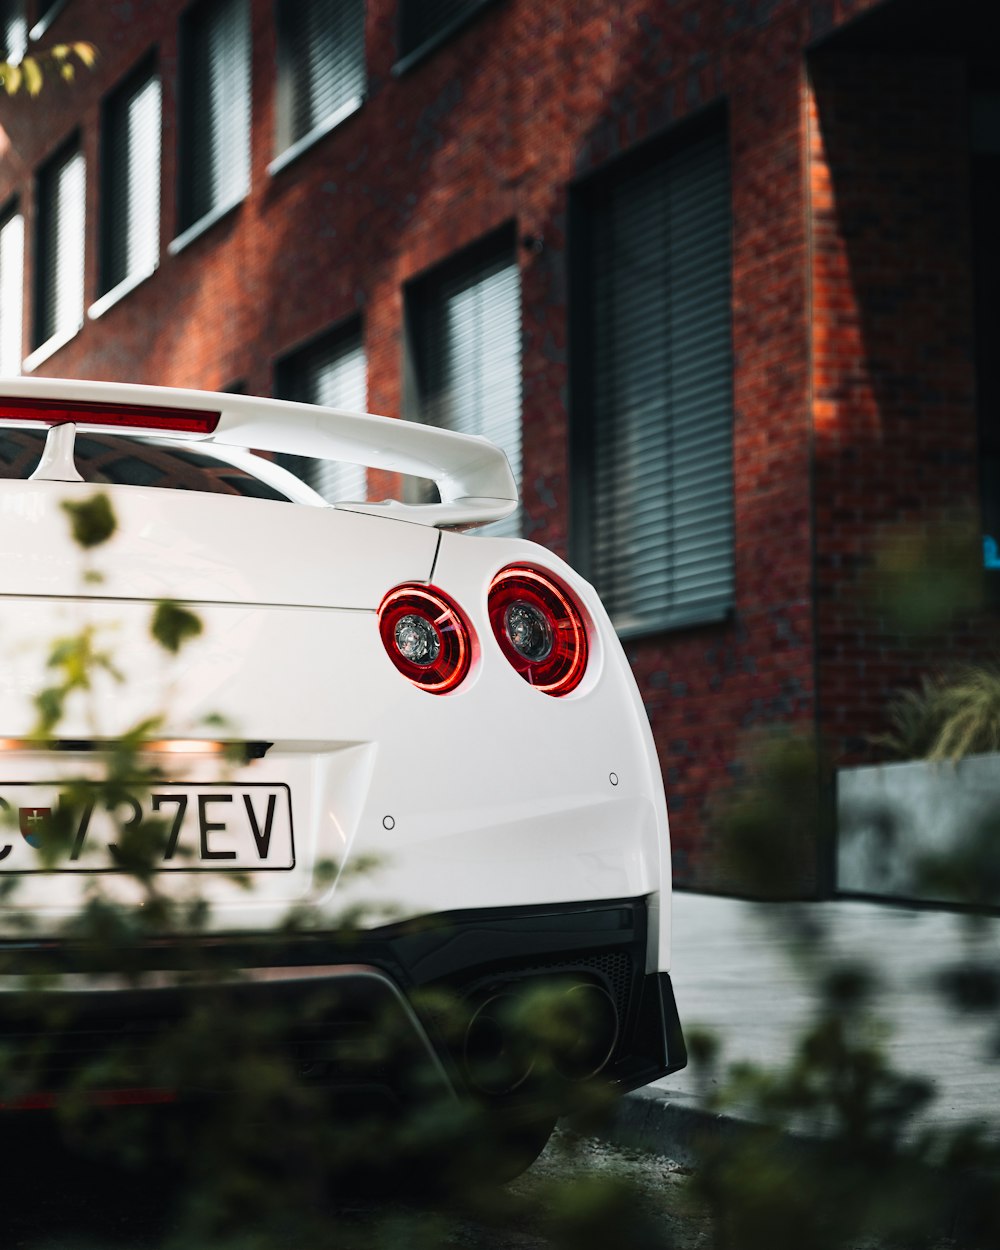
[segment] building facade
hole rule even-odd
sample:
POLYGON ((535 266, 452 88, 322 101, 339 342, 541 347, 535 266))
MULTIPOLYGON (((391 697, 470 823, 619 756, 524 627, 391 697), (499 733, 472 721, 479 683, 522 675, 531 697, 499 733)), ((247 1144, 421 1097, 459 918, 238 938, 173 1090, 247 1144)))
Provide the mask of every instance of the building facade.
MULTIPOLYGON (((835 761, 864 759, 889 697, 940 655, 980 655, 992 647, 993 609, 967 617, 931 650, 880 616, 870 593, 879 547, 904 527, 928 533, 957 517, 981 517, 988 566, 1000 534, 1000 453, 995 356, 1000 192, 1000 72, 989 54, 987 2, 935 6, 927 0, 136 0, 3 0, 0 10, 6 59, 79 38, 98 46, 99 64, 70 84, 52 80, 39 98, 0 100, 0 375, 18 372, 245 391, 345 406, 487 434, 505 447, 522 489, 522 511, 505 526, 566 554, 599 588, 622 635, 651 720, 669 796, 677 883, 723 890, 731 886, 712 831, 711 805, 738 777, 748 730, 780 724, 818 736, 835 761)), ((331 499, 423 490, 347 466, 297 465, 331 499)), ((814 847, 796 888, 805 895, 834 889, 831 847, 814 847)))

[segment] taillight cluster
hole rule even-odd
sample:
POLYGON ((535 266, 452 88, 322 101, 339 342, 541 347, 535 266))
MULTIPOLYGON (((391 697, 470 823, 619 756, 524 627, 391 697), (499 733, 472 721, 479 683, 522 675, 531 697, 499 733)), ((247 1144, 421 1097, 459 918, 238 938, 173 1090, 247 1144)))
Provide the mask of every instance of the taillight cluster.
MULTIPOLYGON (((588 662, 588 635, 583 613, 567 588, 552 575, 530 565, 508 565, 497 574, 489 587, 487 609, 494 638, 507 661, 527 683, 547 694, 559 697, 575 689, 583 678, 588 662)), ((381 638, 391 661, 411 682, 432 693, 443 694, 455 689, 464 680, 471 667, 475 639, 471 626, 456 604, 439 589, 418 585, 404 585, 388 593, 377 613, 381 638)))
POLYGON ((456 606, 439 590, 416 586, 402 586, 387 595, 379 610, 379 628, 383 643, 390 658, 398 669, 415 684, 433 693, 442 694, 454 689, 468 674, 472 655, 472 636, 470 627, 456 606))
POLYGON ((488 600, 489 617, 494 635, 507 659, 525 681, 548 694, 563 695, 577 687, 586 669, 588 654, 587 634, 581 612, 567 590, 547 574, 528 566, 511 565, 500 571, 491 584, 488 600))

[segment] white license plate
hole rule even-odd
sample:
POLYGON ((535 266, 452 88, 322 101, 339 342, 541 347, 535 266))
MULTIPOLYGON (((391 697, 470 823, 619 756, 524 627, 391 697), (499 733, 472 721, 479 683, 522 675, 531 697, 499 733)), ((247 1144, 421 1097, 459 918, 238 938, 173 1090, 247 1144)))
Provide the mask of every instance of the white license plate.
POLYGON ((49 867, 42 854, 47 824, 62 800, 57 783, 0 783, 0 873, 25 873, 59 871, 104 872, 117 870, 112 849, 120 830, 141 831, 143 823, 156 822, 166 832, 155 863, 161 871, 220 871, 289 870, 295 866, 290 787, 284 784, 164 783, 112 806, 97 801, 81 804, 73 814, 71 842, 64 855, 49 867))

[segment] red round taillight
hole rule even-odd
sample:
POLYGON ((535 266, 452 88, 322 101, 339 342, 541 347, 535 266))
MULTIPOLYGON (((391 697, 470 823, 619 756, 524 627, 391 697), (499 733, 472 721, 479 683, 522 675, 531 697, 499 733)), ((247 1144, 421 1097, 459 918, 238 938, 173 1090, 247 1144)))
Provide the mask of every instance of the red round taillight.
POLYGON ((443 694, 456 688, 469 672, 472 655, 471 631, 455 604, 439 590, 410 585, 396 588, 385 597, 378 611, 379 631, 387 653, 397 669, 416 685, 432 693, 443 694))
POLYGON ((567 694, 578 686, 586 670, 588 655, 587 633, 582 613, 566 588, 551 575, 529 566, 513 565, 500 570, 489 589, 488 607, 491 626, 502 651, 515 670, 530 684, 548 694, 557 696, 567 694))

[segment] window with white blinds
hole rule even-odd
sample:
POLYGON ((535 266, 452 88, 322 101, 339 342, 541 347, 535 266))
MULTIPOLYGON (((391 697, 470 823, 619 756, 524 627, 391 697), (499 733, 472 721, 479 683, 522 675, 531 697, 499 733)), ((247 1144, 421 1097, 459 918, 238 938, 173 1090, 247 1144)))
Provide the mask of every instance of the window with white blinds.
MULTIPOLYGON (((359 412, 367 410, 367 368, 360 324, 355 323, 332 332, 287 357, 279 364, 277 372, 277 391, 280 398, 359 412)), ((364 501, 367 497, 367 470, 365 466, 300 456, 284 456, 279 459, 329 501, 364 501)))
POLYGON ((147 69, 132 79, 107 100, 104 113, 102 166, 100 290, 103 295, 125 284, 132 284, 153 272, 159 260, 161 115, 161 91, 159 77, 153 69, 147 69))
POLYGON ((0 62, 19 63, 27 49, 28 31, 25 0, 0 0, 0 62))
POLYGON ((51 160, 40 172, 38 180, 38 208, 35 288, 36 295, 34 344, 38 347, 52 340, 68 338, 80 328, 83 322, 85 225, 85 162, 78 145, 74 144, 51 160))
POLYGON ((400 57, 407 56, 433 40, 444 39, 494 0, 400 0, 399 18, 400 26, 400 57))
POLYGON ((248 0, 205 0, 185 15, 181 29, 180 172, 180 225, 183 232, 208 216, 221 213, 247 195, 250 181, 250 17, 248 0))
MULTIPOLYGON (((463 433, 485 436, 504 450, 519 487, 522 467, 521 389, 521 316, 519 271, 514 243, 512 238, 502 246, 458 263, 418 281, 408 292, 408 324, 414 382, 407 413, 422 422, 463 433)), ((512 516, 477 532, 494 534, 519 534, 521 520, 520 507, 512 516)))
POLYGON ((277 11, 279 73, 278 77, 277 150, 280 154, 293 145, 327 129, 362 101, 366 87, 365 44, 365 0, 280 0, 277 11))
POLYGON ((21 373, 22 345, 24 231, 23 216, 14 208, 0 214, 0 377, 14 376, 21 373))
POLYGON ((47 33, 49 29, 68 4, 69 0, 51 0, 50 3, 36 6, 36 20, 29 33, 29 39, 34 40, 39 40, 47 33))
POLYGON ((587 417, 583 459, 589 471, 578 487, 585 500, 588 570, 620 632, 628 634, 719 619, 732 607, 734 591, 732 446, 731 211, 726 136, 716 133, 608 180, 585 195, 581 239, 585 327, 576 371, 578 411, 587 417))

